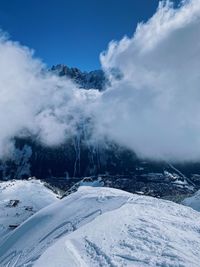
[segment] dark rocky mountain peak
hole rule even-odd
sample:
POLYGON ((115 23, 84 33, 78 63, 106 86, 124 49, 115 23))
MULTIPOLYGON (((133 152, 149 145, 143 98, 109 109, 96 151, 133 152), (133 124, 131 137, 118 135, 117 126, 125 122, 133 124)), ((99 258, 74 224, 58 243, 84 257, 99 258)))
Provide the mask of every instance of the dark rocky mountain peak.
POLYGON ((71 68, 63 64, 59 64, 57 65, 53 65, 51 69, 49 70, 56 74, 62 77, 64 77, 64 76, 73 80, 80 88, 89 89, 95 89, 102 90, 105 88, 107 80, 106 77, 105 73, 101 70, 96 70, 88 72, 86 71, 82 71, 77 68, 73 67, 71 68))

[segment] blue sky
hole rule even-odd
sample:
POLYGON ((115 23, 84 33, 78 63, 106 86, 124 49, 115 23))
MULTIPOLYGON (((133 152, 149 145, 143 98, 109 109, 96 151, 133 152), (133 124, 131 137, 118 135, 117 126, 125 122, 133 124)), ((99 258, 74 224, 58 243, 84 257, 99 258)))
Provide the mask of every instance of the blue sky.
POLYGON ((152 16, 156 9, 159 1, 157 0, 63 0, 0 0, 0 28, 9 33, 12 39, 17 41, 34 49, 37 57, 39 57, 50 66, 54 64, 62 63, 71 66, 76 66, 83 70, 92 70, 100 67, 99 60, 99 56, 100 52, 106 49, 109 42, 114 39, 117 40, 121 39, 125 34, 129 36, 133 33, 138 22, 145 21, 152 16))

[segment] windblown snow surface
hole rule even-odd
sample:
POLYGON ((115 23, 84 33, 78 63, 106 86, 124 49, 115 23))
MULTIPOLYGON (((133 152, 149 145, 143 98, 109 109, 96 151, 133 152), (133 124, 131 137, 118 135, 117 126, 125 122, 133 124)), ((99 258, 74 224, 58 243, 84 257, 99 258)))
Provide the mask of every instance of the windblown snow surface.
POLYGON ((2 245, 0 249, 0 266, 13 267, 25 266, 46 267, 82 267, 86 266, 90 267, 123 266, 138 266, 187 267, 200 266, 200 213, 190 208, 167 201, 144 196, 140 196, 125 192, 115 189, 105 188, 80 187, 77 192, 39 211, 14 231, 2 245))
POLYGON ((133 196, 120 207, 102 215, 73 233, 61 239, 48 249, 34 266, 41 267, 46 263, 50 266, 141 266, 200 266, 200 240, 199 229, 200 231, 199 215, 191 210, 182 207, 173 203, 146 197, 133 196), (54 257, 54 255, 59 255, 59 257, 54 257), (194 219, 196 223, 192 222, 194 219))
POLYGON ((49 189, 39 180, 32 179, 30 180, 14 180, 10 181, 0 182, 0 244, 7 235, 11 233, 11 228, 8 226, 15 226, 19 225, 35 213, 46 206, 58 200, 57 195, 53 191, 49 189))

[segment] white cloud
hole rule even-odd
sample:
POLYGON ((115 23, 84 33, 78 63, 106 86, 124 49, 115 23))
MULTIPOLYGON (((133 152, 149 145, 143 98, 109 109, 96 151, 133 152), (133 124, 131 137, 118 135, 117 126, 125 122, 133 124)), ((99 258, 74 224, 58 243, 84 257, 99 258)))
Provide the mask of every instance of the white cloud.
POLYGON ((111 87, 103 94, 97 114, 98 121, 101 122, 97 126, 99 133, 103 133, 118 142, 136 151, 138 155, 152 159, 193 160, 200 160, 200 0, 193 0, 191 1, 185 1, 180 8, 174 9, 172 4, 168 1, 165 3, 160 3, 158 10, 150 20, 143 24, 139 24, 132 38, 125 37, 119 42, 111 42, 107 51, 100 55, 103 68, 107 71, 113 80, 111 87), (112 74, 113 69, 118 71, 124 77, 118 81, 112 74))
POLYGON ((86 103, 90 102, 90 96, 94 95, 94 92, 90 90, 87 91, 79 90, 70 80, 62 79, 44 71, 45 67, 43 63, 39 60, 34 58, 32 51, 26 47, 22 46, 18 43, 10 41, 1 32, 0 43, 0 123, 1 127, 0 134, 0 156, 5 156, 9 151, 12 146, 12 138, 26 132, 36 135, 41 141, 48 145, 57 145, 63 142, 76 131, 76 125, 86 114, 87 110, 85 107, 86 103))
POLYGON ((111 42, 107 51, 101 54, 102 67, 108 74, 111 80, 111 86, 102 93, 92 90, 80 90, 71 82, 46 73, 44 64, 39 60, 35 59, 31 50, 7 39, 1 33, 0 45, 0 156, 4 155, 11 146, 11 141, 13 137, 27 131, 37 136, 40 140, 48 145, 56 145, 64 142, 67 137, 76 133, 76 126, 87 117, 92 116, 95 127, 94 134, 95 138, 100 138, 105 136, 118 143, 132 149, 140 156, 152 159, 177 160, 200 160, 200 0, 184 1, 179 9, 174 9, 170 2, 160 3, 158 10, 150 20, 143 24, 139 24, 132 38, 125 37, 119 42, 111 42), (116 79, 116 73, 120 73, 121 79, 116 79))

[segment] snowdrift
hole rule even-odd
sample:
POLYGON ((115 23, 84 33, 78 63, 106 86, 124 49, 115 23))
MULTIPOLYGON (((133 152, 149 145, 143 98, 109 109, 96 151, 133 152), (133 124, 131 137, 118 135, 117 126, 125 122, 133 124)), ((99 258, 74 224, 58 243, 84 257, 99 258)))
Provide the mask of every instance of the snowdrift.
POLYGON ((19 225, 35 213, 46 206, 58 200, 58 195, 44 185, 40 180, 30 179, 28 180, 14 180, 10 181, 0 182, 0 244, 4 238, 10 233, 13 228, 19 225))
POLYGON ((111 266, 139 266, 143 267, 148 266, 186 266, 195 267, 199 266, 200 252, 200 214, 190 208, 167 201, 148 197, 135 195, 115 189, 105 188, 80 187, 77 192, 41 210, 34 215, 12 233, 0 248, 0 266, 15 266, 58 267, 111 266))

